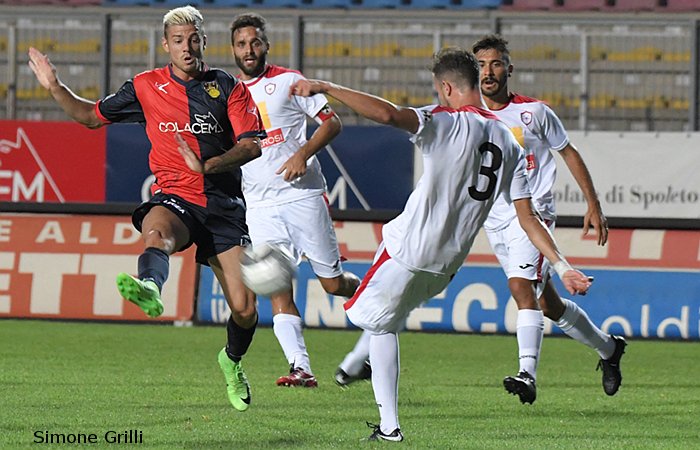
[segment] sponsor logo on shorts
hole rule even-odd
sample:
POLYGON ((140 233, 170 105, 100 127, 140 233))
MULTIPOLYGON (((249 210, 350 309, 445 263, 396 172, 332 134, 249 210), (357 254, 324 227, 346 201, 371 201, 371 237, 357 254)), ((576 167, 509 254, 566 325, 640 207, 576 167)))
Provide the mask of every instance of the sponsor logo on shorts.
POLYGON ((528 264, 519 265, 518 267, 523 270, 534 266, 533 264, 527 263, 528 264))
POLYGON ((175 200, 168 198, 169 199, 165 199, 162 203, 165 205, 168 205, 173 207, 175 209, 181 214, 185 214, 185 209, 176 202, 175 200))

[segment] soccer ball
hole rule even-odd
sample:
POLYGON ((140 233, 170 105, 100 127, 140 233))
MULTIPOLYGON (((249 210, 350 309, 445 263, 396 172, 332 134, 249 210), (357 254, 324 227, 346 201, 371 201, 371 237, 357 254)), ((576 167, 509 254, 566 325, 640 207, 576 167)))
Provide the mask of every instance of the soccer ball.
POLYGON ((258 295, 263 296, 268 296, 291 289, 292 280, 296 274, 297 267, 296 262, 286 249, 278 245, 265 243, 251 248, 246 248, 241 258, 241 269, 243 281, 246 286, 258 295))

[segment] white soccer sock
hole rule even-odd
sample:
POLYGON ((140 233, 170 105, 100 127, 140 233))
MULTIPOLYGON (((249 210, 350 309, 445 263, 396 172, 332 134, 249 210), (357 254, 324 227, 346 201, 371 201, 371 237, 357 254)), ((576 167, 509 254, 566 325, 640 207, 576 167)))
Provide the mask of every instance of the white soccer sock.
POLYGON ((296 368, 300 368, 308 373, 312 373, 310 367, 310 362, 302 332, 302 321, 300 317, 292 314, 277 314, 273 316, 273 331, 279 342, 289 364, 296 368))
POLYGON ((527 371, 532 377, 536 379, 536 373, 543 336, 544 324, 544 316, 541 310, 522 309, 518 311, 517 318, 516 331, 519 353, 519 371, 527 371))
POLYGON ((381 431, 387 434, 391 433, 394 429, 399 428, 398 411, 399 352, 398 334, 394 333, 371 334, 369 346, 372 366, 372 385, 376 402, 379 409, 381 431))
POLYGON ((585 312, 575 302, 562 298, 566 308, 560 319, 555 324, 561 328, 564 333, 575 340, 584 344, 596 350, 602 359, 607 359, 611 357, 615 350, 615 342, 611 339, 610 335, 606 334, 593 323, 585 312))
POLYGON ((360 337, 356 343, 352 351, 347 354, 339 366, 345 373, 351 376, 357 376, 361 371, 365 362, 369 357, 369 345, 371 333, 364 330, 360 337))

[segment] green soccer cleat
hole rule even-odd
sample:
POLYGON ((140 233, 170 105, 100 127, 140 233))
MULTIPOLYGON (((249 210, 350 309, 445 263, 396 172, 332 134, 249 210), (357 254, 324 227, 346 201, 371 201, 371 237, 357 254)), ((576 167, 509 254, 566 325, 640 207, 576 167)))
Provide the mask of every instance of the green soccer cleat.
POLYGON ((160 316, 163 311, 163 305, 160 297, 160 293, 157 285, 151 280, 142 281, 125 273, 119 273, 117 276, 117 287, 122 297, 136 305, 144 311, 149 317, 154 318, 160 316))
POLYGON ((246 376, 240 363, 232 361, 228 356, 224 347, 218 354, 218 362, 225 377, 227 385, 227 392, 229 400, 233 407, 239 411, 244 411, 248 409, 251 400, 250 391, 250 387, 246 376))

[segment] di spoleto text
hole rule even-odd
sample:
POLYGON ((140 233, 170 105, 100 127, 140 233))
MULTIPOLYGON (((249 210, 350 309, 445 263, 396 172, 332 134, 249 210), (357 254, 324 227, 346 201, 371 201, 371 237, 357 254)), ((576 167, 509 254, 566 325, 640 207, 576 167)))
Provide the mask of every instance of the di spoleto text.
POLYGON ((100 433, 66 432, 51 432, 47 430, 38 430, 33 433, 33 443, 38 444, 113 444, 143 444, 143 432, 140 430, 130 430, 118 431, 110 430, 100 433))
MULTIPOLYGON (((601 199, 610 204, 623 204, 640 205, 645 211, 655 206, 674 205, 680 206, 700 203, 700 192, 695 191, 683 188, 676 188, 670 185, 660 189, 654 190, 646 190, 638 185, 627 186, 623 185, 613 185, 607 191, 597 193, 601 199)), ((579 203, 585 203, 586 199, 576 185, 571 185, 567 183, 562 188, 554 190, 554 197, 556 202, 579 203)))

